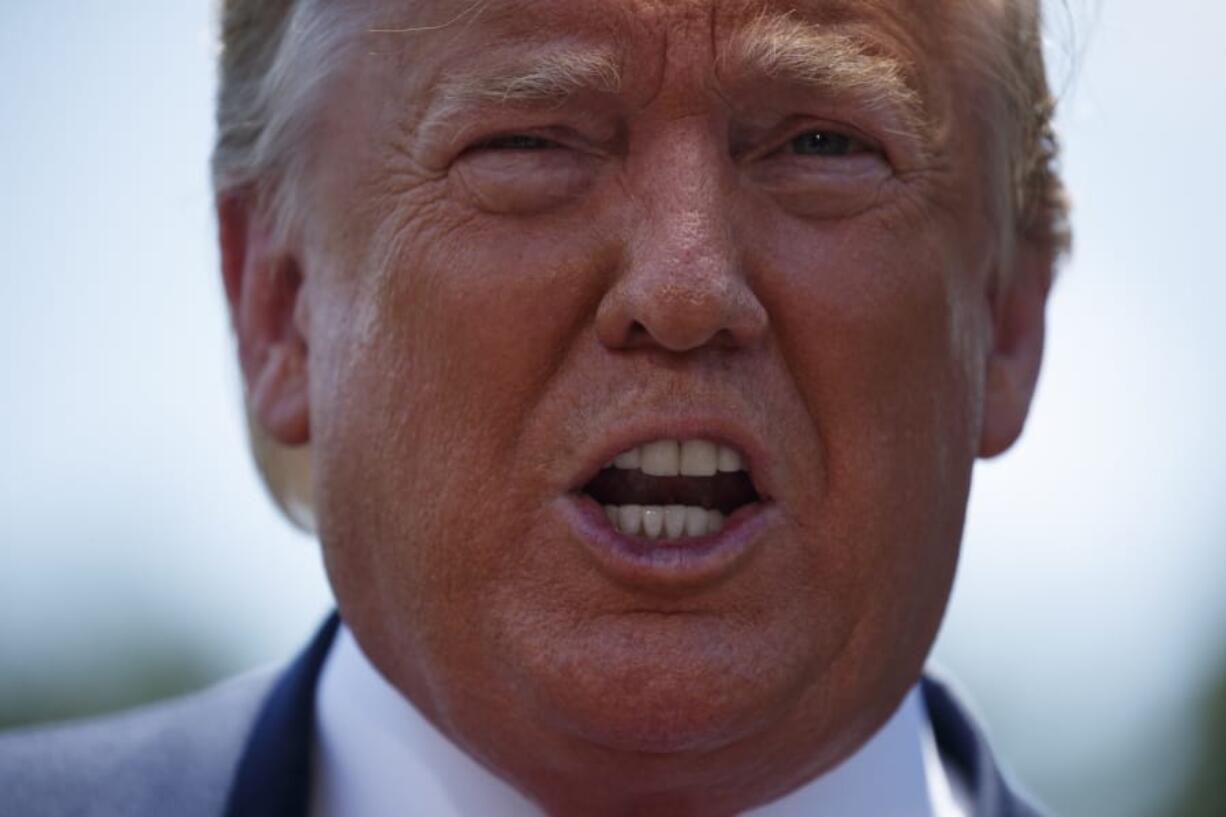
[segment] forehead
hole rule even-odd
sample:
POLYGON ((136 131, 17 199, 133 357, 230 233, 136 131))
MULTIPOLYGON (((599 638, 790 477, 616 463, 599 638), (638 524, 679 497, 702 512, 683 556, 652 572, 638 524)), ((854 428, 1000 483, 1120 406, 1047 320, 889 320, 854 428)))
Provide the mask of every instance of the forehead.
MULTIPOLYGON (((820 23, 833 23, 854 20, 883 20, 888 17, 912 26, 925 26, 950 0, 353 0, 394 30, 398 21, 404 29, 422 32, 469 28, 474 24, 493 24, 510 29, 518 28, 546 34, 551 28, 580 26, 596 32, 633 29, 641 25, 673 25, 705 22, 712 29, 769 14, 781 14, 820 23), (541 29, 543 21, 553 24, 541 29)), ((1000 0, 973 0, 992 5, 1000 0)))
POLYGON ((368 87, 367 94, 395 100, 397 130, 424 128, 423 134, 476 101, 510 100, 505 91, 536 87, 543 76, 552 87, 535 104, 560 104, 578 90, 616 90, 625 111, 651 103, 668 84, 676 98, 697 100, 696 92, 737 105, 758 105, 766 88, 756 80, 803 79, 799 86, 833 99, 850 93, 865 100, 891 100, 897 129, 941 152, 961 129, 956 99, 981 83, 981 61, 954 52, 978 38, 966 32, 980 25, 989 7, 1005 0, 313 0, 348 36, 353 66, 382 84, 368 87), (873 57, 857 66, 839 56, 873 57))
POLYGON ((841 32, 853 35, 871 49, 884 51, 919 74, 942 56, 944 38, 940 34, 950 23, 948 7, 955 4, 998 2, 994 0, 355 0, 365 8, 359 33, 366 47, 385 54, 400 54, 410 68, 439 55, 474 63, 508 50, 564 41, 572 45, 599 45, 615 50, 622 64, 640 72, 659 64, 662 57, 683 60, 719 59, 722 47, 748 29, 769 30, 767 23, 786 21, 788 31, 841 32), (704 44, 707 54, 697 53, 704 44))

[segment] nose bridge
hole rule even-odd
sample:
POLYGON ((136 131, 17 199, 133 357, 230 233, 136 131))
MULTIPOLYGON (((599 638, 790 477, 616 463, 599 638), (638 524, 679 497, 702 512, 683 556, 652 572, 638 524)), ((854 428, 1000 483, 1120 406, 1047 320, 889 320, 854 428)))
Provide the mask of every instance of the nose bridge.
POLYGON ((656 345, 678 353, 713 343, 747 345, 755 341, 765 325, 765 311, 755 297, 746 278, 732 211, 733 185, 730 160, 701 122, 678 123, 666 139, 661 139, 630 168, 637 203, 623 273, 606 301, 605 337, 614 345, 633 343, 656 345))
POLYGON ((666 138, 660 139, 651 154, 641 160, 637 182, 641 200, 646 203, 643 214, 641 249, 645 256, 655 256, 653 268, 662 263, 678 275, 692 274, 727 263, 727 256, 734 253, 731 221, 728 159, 709 136, 702 121, 678 122, 666 138))
POLYGON ((656 201, 651 202, 647 208, 642 250, 644 264, 641 272, 662 275, 679 284, 685 283, 697 287, 712 284, 735 263, 736 251, 726 196, 721 196, 720 183, 711 169, 696 169, 693 174, 684 171, 678 175, 686 177, 672 182, 662 181, 657 185, 656 201))

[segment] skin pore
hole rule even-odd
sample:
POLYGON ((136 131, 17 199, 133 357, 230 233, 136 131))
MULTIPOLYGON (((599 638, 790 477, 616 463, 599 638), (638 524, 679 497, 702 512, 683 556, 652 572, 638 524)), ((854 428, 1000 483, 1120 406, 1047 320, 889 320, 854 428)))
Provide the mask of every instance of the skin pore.
POLYGON ((349 44, 318 100, 303 225, 283 235, 241 202, 221 206, 226 273, 257 418, 284 444, 311 442, 319 529, 330 579, 346 622, 375 666, 453 741, 557 815, 730 815, 788 792, 844 759, 883 723, 918 676, 947 603, 975 456, 1003 449, 1020 433, 1038 368, 1048 271, 1043 252, 1005 254, 990 206, 1006 176, 991 169, 961 98, 974 79, 948 49, 957 3, 743 0, 493 0, 483 3, 354 0, 349 44), (622 443, 684 435, 728 437, 745 450, 768 503, 754 543, 733 567, 700 579, 613 575, 592 558, 569 510, 587 471, 622 443))

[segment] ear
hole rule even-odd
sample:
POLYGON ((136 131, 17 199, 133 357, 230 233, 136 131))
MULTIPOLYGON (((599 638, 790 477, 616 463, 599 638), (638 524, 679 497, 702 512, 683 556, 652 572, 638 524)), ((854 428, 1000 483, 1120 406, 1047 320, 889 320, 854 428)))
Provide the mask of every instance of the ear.
POLYGON ((993 344, 987 359, 983 419, 980 441, 979 456, 987 458, 1003 453, 1017 440, 1023 429, 1035 390, 1042 360, 1045 338, 1045 310, 1053 276, 1054 258, 1050 248, 1024 239, 1016 246, 1013 268, 992 299, 993 344))
POLYGON ((222 195, 217 202, 218 225, 222 274, 233 326, 238 340, 238 352, 251 416, 269 436, 287 447, 305 444, 309 439, 307 315, 299 260, 277 236, 249 190, 222 195))

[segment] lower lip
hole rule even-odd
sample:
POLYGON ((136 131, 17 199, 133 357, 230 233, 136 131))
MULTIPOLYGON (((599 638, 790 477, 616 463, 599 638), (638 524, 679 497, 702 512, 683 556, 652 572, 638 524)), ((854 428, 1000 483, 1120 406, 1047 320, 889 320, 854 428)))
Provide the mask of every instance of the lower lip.
POLYGON ((727 518, 723 528, 717 533, 699 537, 655 540, 623 534, 613 526, 601 505, 592 498, 582 494, 570 494, 561 501, 561 513, 602 571, 614 579, 631 585, 660 590, 680 590, 712 584, 732 574, 742 566, 777 516, 774 504, 759 502, 741 507, 727 518))

